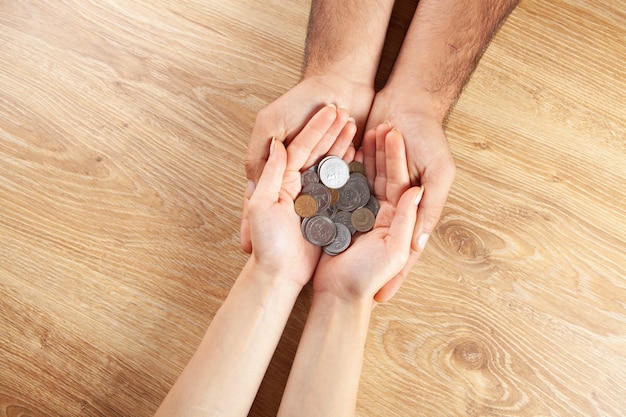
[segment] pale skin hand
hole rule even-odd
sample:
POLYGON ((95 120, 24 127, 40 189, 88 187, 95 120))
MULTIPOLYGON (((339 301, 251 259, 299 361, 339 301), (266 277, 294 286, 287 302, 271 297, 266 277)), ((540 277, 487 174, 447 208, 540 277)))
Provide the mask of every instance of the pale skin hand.
POLYGON ((383 124, 377 131, 378 135, 365 135, 363 146, 363 156, 368 180, 373 181, 373 192, 381 205, 373 229, 367 233, 354 235, 352 244, 347 251, 338 256, 322 254, 314 278, 314 291, 319 292, 329 292, 348 301, 364 299, 374 300, 375 295, 394 277, 401 272, 409 260, 411 254, 410 245, 417 216, 417 206, 421 203, 422 187, 411 187, 403 136, 396 130, 391 130, 383 124))
MULTIPOLYGON (((300 171, 313 165, 323 156, 329 153, 343 156, 351 147, 350 145, 356 131, 356 127, 346 111, 331 105, 322 108, 312 117, 296 137, 292 140, 287 148, 287 165, 283 182, 282 195, 294 200, 301 189, 300 176, 300 171)), ((272 254, 284 260, 286 250, 294 250, 294 256, 290 258, 297 264, 295 260, 303 253, 308 255, 312 248, 305 249, 308 244, 301 235, 297 216, 293 208, 288 218, 294 231, 298 231, 298 239, 294 241, 293 247, 278 239, 266 243, 274 245, 272 250, 263 250, 264 254, 272 254)), ((255 184, 251 181, 244 195, 242 220, 240 236, 242 249, 249 253, 253 250, 256 240, 263 241, 263 237, 251 235, 248 214, 248 207, 255 184)), ((266 228, 259 228, 258 233, 272 229, 266 226, 278 222, 272 218, 265 218, 266 228)))
POLYGON ((294 199, 300 190, 300 170, 327 151, 331 147, 344 142, 350 143, 355 131, 354 123, 348 122, 346 117, 340 117, 334 105, 320 110, 309 122, 287 150, 281 142, 274 141, 269 144, 269 158, 255 188, 250 190, 246 207, 246 227, 254 250, 225 301, 216 314, 198 348, 157 411, 156 416, 246 416, 249 410, 299 293, 311 276, 318 261, 320 249, 305 241, 300 230, 300 220, 294 209, 294 199))
POLYGON ((315 273, 313 301, 279 411, 278 416, 319 417, 327 416, 338 417, 354 415, 366 335, 375 294, 400 272, 408 260, 411 236, 416 220, 421 188, 410 187, 403 139, 399 132, 387 130, 386 134, 377 138, 370 135, 364 145, 364 158, 374 180, 375 194, 382 204, 373 230, 357 237, 351 246, 343 253, 335 257, 323 254, 315 273))
POLYGON ((386 87, 374 97, 374 80, 393 4, 391 0, 372 2, 349 0, 342 2, 315 0, 312 5, 307 39, 304 76, 301 83, 259 113, 246 156, 246 171, 249 179, 257 179, 268 150, 263 144, 272 136, 288 142, 299 130, 313 111, 323 103, 332 102, 347 105, 354 116, 360 132, 365 132, 387 120, 405 135, 412 184, 424 185, 424 195, 412 241, 411 258, 393 286, 389 286, 376 297, 381 302, 391 297, 422 252, 440 217, 455 175, 455 166, 443 130, 444 120, 470 76, 487 44, 518 0, 486 0, 482 2, 455 0, 420 0, 414 17, 386 87))

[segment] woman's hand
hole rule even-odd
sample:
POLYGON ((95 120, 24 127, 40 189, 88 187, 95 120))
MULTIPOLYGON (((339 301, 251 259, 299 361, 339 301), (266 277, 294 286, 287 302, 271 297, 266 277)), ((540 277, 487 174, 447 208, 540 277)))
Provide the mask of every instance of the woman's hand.
POLYGON ((283 143, 277 140, 271 140, 268 147, 269 156, 256 186, 251 183, 244 199, 244 206, 241 235, 242 247, 252 252, 252 258, 262 270, 275 275, 288 275, 303 287, 312 275, 320 255, 320 248, 313 245, 304 239, 300 227, 300 218, 294 210, 294 201, 301 189, 301 170, 313 165, 323 156, 333 150, 344 153, 350 146, 356 127, 345 110, 329 105, 318 111, 285 149, 283 143))
POLYGON ((370 131, 365 135, 362 154, 368 179, 373 181, 374 194, 381 205, 373 229, 366 233, 354 236, 354 241, 346 251, 336 256, 322 255, 314 277, 314 289, 316 293, 329 292, 342 299, 352 301, 374 300, 374 296, 389 282, 405 268, 411 253, 411 240, 417 217, 417 206, 421 197, 421 187, 411 187, 404 140, 399 131, 390 128, 387 124, 382 124, 375 130, 370 131))

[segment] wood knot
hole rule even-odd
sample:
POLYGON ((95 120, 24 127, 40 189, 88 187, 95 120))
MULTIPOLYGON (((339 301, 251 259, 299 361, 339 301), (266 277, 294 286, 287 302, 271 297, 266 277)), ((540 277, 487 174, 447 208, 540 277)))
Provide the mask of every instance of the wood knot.
POLYGON ((452 354, 452 361, 460 368, 470 370, 479 370, 487 367, 488 361, 488 353, 486 348, 480 342, 473 340, 461 340, 454 348, 452 354))
POLYGON ((469 259, 473 259, 485 257, 489 254, 486 246, 484 240, 467 225, 459 221, 450 221, 440 225, 439 230, 442 235, 444 242, 456 252, 463 257, 469 259))

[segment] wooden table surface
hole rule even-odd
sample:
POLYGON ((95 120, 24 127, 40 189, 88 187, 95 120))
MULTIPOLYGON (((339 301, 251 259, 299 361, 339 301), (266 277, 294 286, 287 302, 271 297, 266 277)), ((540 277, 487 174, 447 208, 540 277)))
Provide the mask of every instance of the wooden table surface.
MULTIPOLYGON (((200 0, 35 1, 5 0, 0 1, 0 416, 151 416, 192 353, 247 257, 238 249, 241 197, 245 184, 243 157, 256 113, 294 85, 299 78, 309 1, 200 0)), ((625 416, 626 412, 626 11, 624 0, 523 0, 493 41, 448 121, 447 134, 459 170, 446 209, 426 251, 397 296, 375 310, 368 339, 357 416, 625 416)), ((250 416, 274 416, 310 302, 311 290, 307 287, 298 301, 250 416)), ((408 6, 400 6, 390 34, 395 34, 408 6)))

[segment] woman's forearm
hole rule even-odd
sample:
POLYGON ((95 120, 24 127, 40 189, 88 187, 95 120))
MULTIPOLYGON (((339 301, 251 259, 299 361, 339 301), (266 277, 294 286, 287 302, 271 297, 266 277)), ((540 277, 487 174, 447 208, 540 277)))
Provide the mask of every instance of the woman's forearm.
POLYGON ((260 276, 252 261, 248 261, 225 301, 214 317, 196 352, 157 411, 156 416, 246 416, 250 408, 300 290, 295 284, 269 276, 260 276))
POLYGON ((278 416, 317 417, 330 416, 335 417, 350 416, 354 414, 365 344, 372 307, 372 301, 366 300, 357 303, 344 300, 329 293, 315 293, 312 305, 296 355, 279 410, 278 416))

